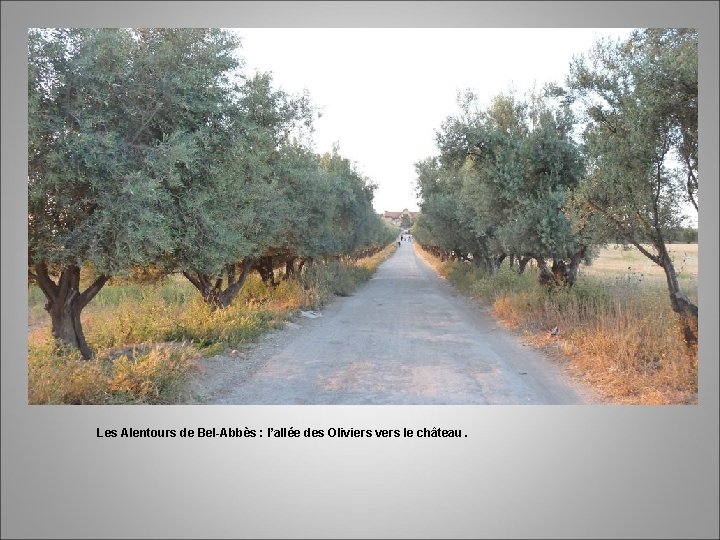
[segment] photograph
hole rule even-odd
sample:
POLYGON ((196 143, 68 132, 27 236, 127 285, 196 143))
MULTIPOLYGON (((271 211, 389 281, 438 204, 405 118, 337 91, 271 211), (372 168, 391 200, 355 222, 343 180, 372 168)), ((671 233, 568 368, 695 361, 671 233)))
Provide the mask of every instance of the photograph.
POLYGON ((36 28, 28 32, 28 401, 32 404, 382 404, 696 404, 698 397, 698 31, 692 28, 606 29, 576 28, 347 29, 309 28, 36 28))
POLYGON ((718 538, 720 521, 719 342, 719 40, 720 3, 716 1, 538 1, 410 0, 0 1, 2 73, 2 280, 0 537, 9 538, 718 538))

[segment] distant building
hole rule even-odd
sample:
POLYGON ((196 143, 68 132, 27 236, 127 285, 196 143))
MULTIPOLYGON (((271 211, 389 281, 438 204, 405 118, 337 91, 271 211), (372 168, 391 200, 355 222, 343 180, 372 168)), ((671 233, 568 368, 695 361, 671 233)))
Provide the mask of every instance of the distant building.
POLYGON ((400 212, 392 211, 385 211, 381 216, 384 221, 393 225, 406 228, 412 227, 415 221, 420 214, 420 212, 411 212, 406 208, 400 212))

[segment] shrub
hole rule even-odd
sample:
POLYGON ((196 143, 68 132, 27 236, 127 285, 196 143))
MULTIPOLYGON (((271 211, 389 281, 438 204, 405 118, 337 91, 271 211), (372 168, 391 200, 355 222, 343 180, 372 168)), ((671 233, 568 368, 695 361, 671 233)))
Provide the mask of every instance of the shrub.
MULTIPOLYGON (((579 369, 583 377, 609 398, 619 403, 694 403, 697 399, 697 352, 688 349, 677 337, 678 317, 670 310, 662 282, 646 281, 638 274, 595 276, 580 275, 574 287, 562 287, 549 290, 538 285, 536 271, 530 268, 521 276, 504 266, 493 276, 486 275, 465 263, 440 263, 436 258, 432 263, 441 275, 445 274, 454 286, 491 305, 495 316, 507 326, 521 331, 530 342, 554 354, 560 353, 579 369), (559 330, 558 336, 549 333, 556 325, 559 330)), ((422 257, 431 258, 425 252, 422 257)), ((691 298, 697 293, 691 290, 691 298)))

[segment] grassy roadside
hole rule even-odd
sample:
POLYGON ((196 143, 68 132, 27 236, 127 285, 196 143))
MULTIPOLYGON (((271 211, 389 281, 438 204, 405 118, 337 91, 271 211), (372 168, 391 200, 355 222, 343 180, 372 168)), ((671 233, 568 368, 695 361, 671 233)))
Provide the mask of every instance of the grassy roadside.
MULTIPOLYGON (((569 362, 575 372, 611 402, 625 404, 682 404, 697 403, 697 353, 687 349, 679 336, 677 318, 670 308, 667 293, 661 281, 643 280, 636 274, 619 275, 582 273, 573 289, 547 292, 538 286, 536 273, 530 268, 521 276, 504 267, 494 277, 484 277, 470 265, 440 261, 417 246, 418 254, 456 287, 479 301, 490 304, 495 316, 503 325, 520 333, 527 342, 553 356, 569 362), (559 335, 550 335, 556 325, 559 329, 559 335)), ((691 282, 691 297, 697 302, 697 286, 691 282)))
POLYGON ((354 262, 335 262, 315 265, 305 270, 300 278, 283 281, 275 288, 268 287, 254 274, 250 276, 239 296, 228 309, 213 311, 203 302, 191 284, 175 275, 153 284, 118 283, 107 285, 84 311, 82 317, 84 331, 89 344, 97 353, 94 360, 84 361, 76 351, 59 349, 51 336, 50 321, 42 306, 46 300, 36 286, 29 289, 28 382, 28 403, 33 404, 167 404, 184 402, 188 396, 188 381, 196 369, 199 358, 220 353, 241 343, 256 340, 267 331, 281 327, 301 309, 318 309, 336 297, 349 294, 361 283, 370 278, 379 264, 393 253, 396 248, 394 243, 374 256, 354 262))

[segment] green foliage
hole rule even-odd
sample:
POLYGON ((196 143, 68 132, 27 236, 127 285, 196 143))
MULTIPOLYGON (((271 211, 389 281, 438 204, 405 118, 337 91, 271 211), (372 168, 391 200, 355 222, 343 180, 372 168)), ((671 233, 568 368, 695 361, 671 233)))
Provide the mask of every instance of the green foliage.
POLYGON ((586 253, 589 242, 586 224, 577 220, 569 208, 569 195, 583 176, 583 164, 578 145, 571 139, 572 117, 568 107, 554 102, 549 94, 531 97, 526 103, 511 95, 497 95, 486 110, 481 109, 472 94, 466 94, 460 103, 460 114, 445 121, 437 138, 439 156, 416 164, 418 190, 421 197, 423 218, 417 226, 416 235, 421 244, 435 246, 462 258, 468 254, 477 267, 494 272, 500 259, 507 255, 572 260, 574 265, 579 253, 586 253))
POLYGON ((696 210, 699 182, 697 163, 697 102, 698 98, 697 65, 697 31, 693 29, 648 29, 635 31, 626 42, 617 44, 600 41, 588 57, 576 59, 568 80, 568 99, 579 101, 587 117, 584 139, 590 165, 587 178, 577 189, 576 202, 585 213, 595 217, 604 225, 607 235, 633 244, 665 272, 672 309, 682 318, 684 340, 690 347, 697 344, 698 309, 681 290, 675 269, 666 245, 686 219, 683 202, 692 204, 696 210), (641 247, 642 241, 651 244, 650 250, 641 247))
POLYGON ((101 271, 113 272, 129 264, 142 263, 170 246, 161 211, 162 194, 156 193, 157 183, 146 168, 143 153, 147 148, 137 144, 134 136, 142 125, 137 100, 144 92, 134 72, 135 63, 127 58, 134 47, 132 36, 125 30, 79 30, 31 31, 29 35, 29 192, 29 255, 32 263, 42 261, 51 266, 89 260, 101 271))
POLYGON ((475 297, 491 303, 507 294, 512 293, 531 295, 542 294, 537 288, 537 279, 533 272, 527 272, 521 275, 513 271, 508 266, 503 266, 495 273, 490 275, 470 265, 458 263, 452 263, 447 278, 457 288, 475 297))
POLYGON ((163 273, 182 272, 214 307, 227 307, 243 285, 247 272, 260 258, 282 260, 351 256, 386 245, 392 237, 372 208, 374 184, 359 175, 337 151, 321 157, 307 147, 315 111, 307 95, 293 96, 273 87, 272 77, 266 72, 243 78, 236 52, 240 42, 229 33, 216 29, 72 29, 30 30, 28 40, 29 155, 28 172, 29 277, 40 285, 52 310, 55 336, 81 348, 85 358, 92 355, 82 334, 79 313, 113 275, 158 281, 163 273), (82 294, 79 285, 79 268, 93 267, 97 280, 82 294))
POLYGON ((671 243, 682 243, 686 244, 698 242, 698 229, 691 227, 681 227, 676 229, 667 231, 666 240, 671 243))
POLYGON ((588 56, 576 59, 568 79, 568 98, 579 102, 586 115, 587 122, 584 134, 590 167, 588 178, 579 188, 581 199, 590 209, 603 217, 611 234, 622 235, 627 241, 641 241, 647 238, 662 244, 665 230, 678 229, 685 218, 681 204, 683 199, 696 205, 698 183, 697 166, 697 31, 685 29, 651 29, 635 31, 627 42, 618 44, 600 40, 588 56))
POLYGON ((483 109, 470 91, 459 98, 460 113, 445 120, 437 136, 439 155, 416 164, 418 189, 423 215, 414 232, 419 241, 444 258, 468 259, 492 275, 503 258, 532 258, 538 261, 540 282, 550 286, 575 283, 580 261, 590 262, 597 251, 592 247, 609 241, 633 243, 666 272, 673 310, 685 319, 685 341, 696 343, 697 308, 682 292, 665 244, 681 237, 694 240, 692 232, 682 225, 686 220, 683 203, 690 203, 697 209, 698 186, 697 149, 697 31, 690 29, 651 29, 635 31, 625 43, 598 42, 587 58, 581 56, 572 64, 567 89, 553 85, 522 102, 513 95, 498 95, 483 109), (584 127, 580 146, 578 127, 584 127), (650 244, 650 252, 639 245, 650 244))

